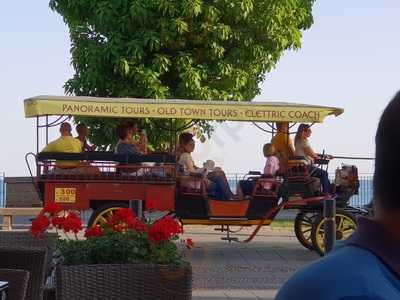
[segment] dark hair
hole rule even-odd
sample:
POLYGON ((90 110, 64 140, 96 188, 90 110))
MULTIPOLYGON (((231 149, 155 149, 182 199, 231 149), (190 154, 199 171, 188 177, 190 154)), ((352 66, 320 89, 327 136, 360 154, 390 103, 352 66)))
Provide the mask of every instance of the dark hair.
POLYGON ((300 124, 296 133, 295 138, 294 140, 295 144, 300 140, 301 136, 302 133, 308 130, 309 130, 310 126, 306 124, 302 123, 303 124, 300 124))
POLYGON ((375 154, 375 170, 373 179, 374 199, 379 205, 381 207, 385 209, 400 209, 400 183, 400 157, 399 153, 400 145, 400 91, 388 105, 385 109, 380 119, 375 138, 376 147, 375 154))
POLYGON ((188 144, 189 142, 193 140, 193 134, 192 134, 188 132, 185 132, 181 133, 178 140, 179 144, 180 148, 181 147, 188 144))
POLYGON ((87 127, 84 123, 79 123, 76 127, 76 131, 79 133, 81 133, 79 132, 85 128, 87 128, 87 127))
POLYGON ((124 121, 122 124, 122 125, 127 127, 128 128, 133 128, 138 127, 138 121, 135 119, 129 119, 131 120, 124 121))
POLYGON ((118 137, 122 140, 124 140, 128 134, 128 131, 132 129, 132 127, 128 126, 125 124, 120 124, 116 129, 116 133, 118 137))
POLYGON ((284 126, 288 126, 288 122, 276 122, 276 128, 279 132, 280 131, 282 130, 284 126))
POLYGON ((70 123, 66 122, 62 122, 64 123, 61 123, 60 127, 60 131, 65 131, 63 130, 70 132, 72 131, 72 127, 71 127, 70 123))

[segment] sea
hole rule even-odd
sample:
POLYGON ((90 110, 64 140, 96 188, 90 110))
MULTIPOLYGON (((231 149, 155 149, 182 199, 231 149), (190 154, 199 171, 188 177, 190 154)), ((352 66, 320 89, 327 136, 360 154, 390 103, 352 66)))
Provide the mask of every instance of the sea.
MULTIPOLYGON (((361 207, 365 205, 369 204, 372 199, 373 192, 372 183, 372 175, 363 175, 359 176, 360 186, 359 190, 358 195, 353 195, 350 200, 350 205, 356 207, 361 207)), ((231 189, 235 193, 238 181, 243 178, 243 174, 227 174, 227 178, 231 189)), ((333 181, 333 178, 330 179, 333 181)))

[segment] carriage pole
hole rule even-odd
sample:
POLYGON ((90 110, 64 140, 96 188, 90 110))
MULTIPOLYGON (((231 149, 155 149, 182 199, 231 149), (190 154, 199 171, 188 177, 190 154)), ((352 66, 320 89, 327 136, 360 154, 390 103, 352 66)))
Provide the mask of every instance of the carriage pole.
POLYGON ((336 223, 335 219, 336 211, 336 200, 337 199, 334 198, 330 199, 326 199, 324 202, 324 212, 323 210, 324 218, 324 237, 325 253, 329 253, 332 249, 334 246, 336 239, 336 223))

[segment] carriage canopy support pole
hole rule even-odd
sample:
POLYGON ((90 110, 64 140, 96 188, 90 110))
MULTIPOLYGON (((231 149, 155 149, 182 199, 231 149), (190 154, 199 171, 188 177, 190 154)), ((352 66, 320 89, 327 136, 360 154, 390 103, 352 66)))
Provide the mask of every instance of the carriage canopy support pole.
POLYGON ((336 223, 335 219, 336 211, 336 199, 334 198, 332 199, 326 199, 324 202, 324 237, 325 253, 329 253, 332 249, 334 246, 336 238, 336 223))

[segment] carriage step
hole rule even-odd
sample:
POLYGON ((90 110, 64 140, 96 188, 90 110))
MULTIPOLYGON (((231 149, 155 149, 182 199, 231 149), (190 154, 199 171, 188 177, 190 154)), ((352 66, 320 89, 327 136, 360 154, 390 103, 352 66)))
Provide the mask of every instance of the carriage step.
POLYGON ((246 221, 250 220, 248 218, 238 217, 210 217, 209 220, 227 221, 246 221))

